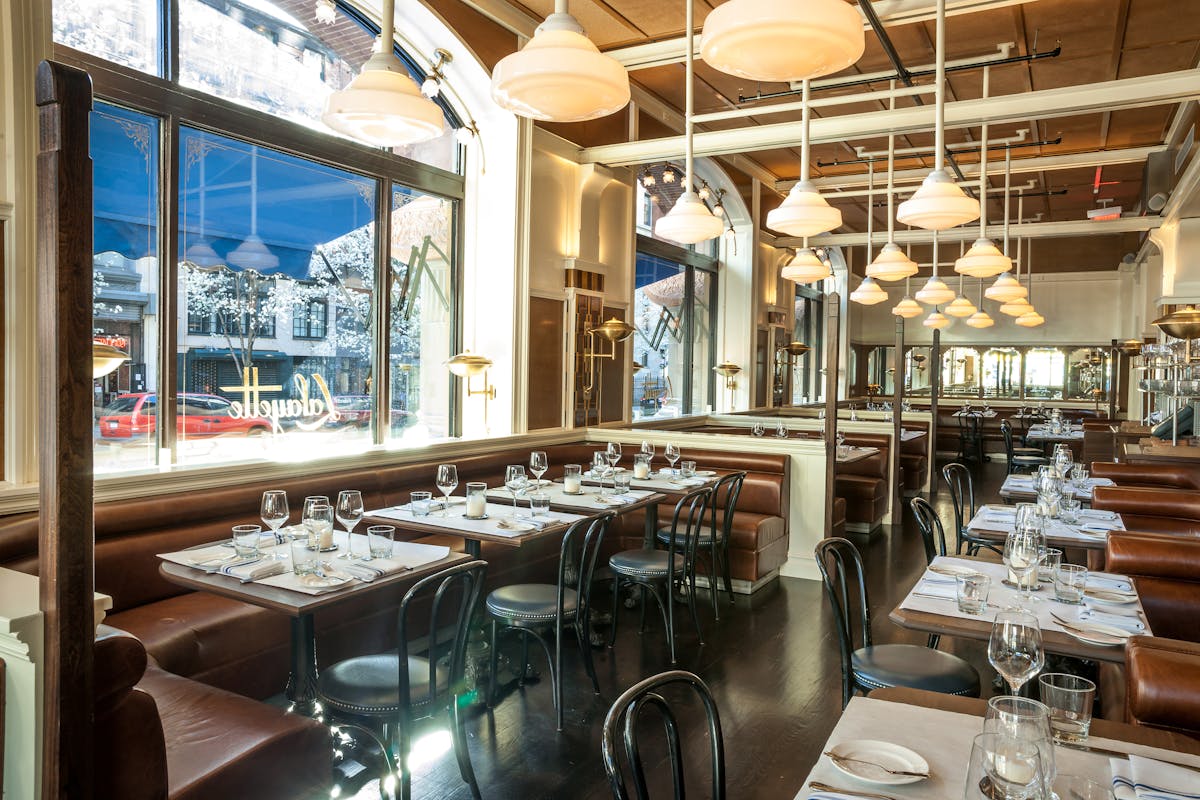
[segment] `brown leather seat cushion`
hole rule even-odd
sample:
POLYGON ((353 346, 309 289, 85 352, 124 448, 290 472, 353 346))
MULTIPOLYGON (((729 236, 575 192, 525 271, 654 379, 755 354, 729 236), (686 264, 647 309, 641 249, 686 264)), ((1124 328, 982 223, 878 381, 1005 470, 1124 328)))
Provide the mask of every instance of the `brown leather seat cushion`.
POLYGON ((905 490, 918 491, 922 488, 929 459, 923 454, 901 453, 901 462, 904 473, 902 485, 905 490))
POLYGON ((1090 465, 1093 477, 1110 478, 1120 487, 1166 488, 1200 490, 1200 468, 1184 464, 1134 464, 1094 461, 1090 465))
POLYGON ((1121 514, 1127 530, 1157 533, 1180 534, 1193 537, 1200 536, 1200 492, 1184 489, 1098 487, 1094 490, 1092 508, 1115 511, 1121 514))
MULTIPOLYGON (((321 723, 149 666, 138 687, 153 696, 161 718, 166 747, 168 791, 172 800, 203 800, 243 798, 294 800, 330 784, 332 751, 328 730, 321 723)), ((136 742, 129 742, 128 758, 136 758, 136 742)))

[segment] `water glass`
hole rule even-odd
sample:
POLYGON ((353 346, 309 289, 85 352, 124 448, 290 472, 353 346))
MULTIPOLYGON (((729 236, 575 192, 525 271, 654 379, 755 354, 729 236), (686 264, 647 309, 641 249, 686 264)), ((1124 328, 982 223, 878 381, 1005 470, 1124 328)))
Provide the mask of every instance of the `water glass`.
POLYGON ((444 494, 443 511, 443 516, 448 516, 449 501, 449 497, 458 485, 459 481, 456 465, 450 464, 441 464, 437 469, 435 482, 437 487, 444 494))
POLYGON ((614 486, 614 494, 619 495, 627 494, 630 490, 631 478, 628 472, 623 471, 614 474, 613 478, 614 486))
POLYGON ((567 494, 577 495, 582 493, 582 466, 577 464, 566 464, 564 468, 563 491, 567 494))
POLYGON ((306 534, 291 538, 290 547, 293 572, 297 575, 305 575, 314 573, 317 568, 319 556, 317 552, 309 548, 306 534))
POLYGON ((1061 564, 1055 574, 1054 587, 1056 600, 1073 605, 1078 605, 1082 603, 1088 577, 1088 571, 1085 566, 1073 564, 1061 564))
POLYGON ((414 517, 428 517, 431 511, 432 499, 432 494, 428 491, 416 491, 410 493, 410 509, 414 517))
POLYGON ((369 554, 371 559, 382 558, 389 558, 392 554, 392 549, 395 527, 386 525, 368 526, 367 533, 369 554))
POLYGON ((1038 568, 1039 580, 1043 582, 1053 582, 1058 569, 1062 563, 1062 558, 1063 554, 1061 550, 1047 547, 1042 553, 1039 559, 1039 564, 1038 568))
POLYGON ((1001 733, 981 733, 973 741, 966 782, 963 794, 964 800, 1030 800, 1041 796, 1044 784, 1040 751, 1035 744, 1001 733))
POLYGON ((957 605, 960 612, 973 615, 981 615, 987 607, 991 583, 991 577, 978 573, 956 575, 956 593, 957 605))
POLYGON ((465 517, 469 519, 482 519, 486 517, 486 497, 487 487, 486 483, 478 482, 468 482, 466 485, 466 508, 465 517))
POLYGON ((788 428, 786 424, 781 421, 776 426, 775 436, 779 438, 786 438, 788 435, 788 428))
POLYGON ((687 479, 693 478, 695 476, 696 468, 696 462, 691 460, 685 460, 680 463, 680 473, 682 478, 687 479))
POLYGON ((1054 741, 1064 743, 1079 743, 1087 741, 1096 689, 1096 684, 1085 678, 1065 673, 1048 673, 1040 676, 1038 680, 1041 700, 1049 709, 1049 722, 1054 741))
POLYGON ((1073 496, 1065 497, 1060 501, 1060 508, 1059 517, 1061 521, 1069 525, 1074 525, 1079 522, 1082 505, 1081 501, 1073 496))
POLYGON ((762 437, 765 432, 764 426, 760 423, 755 423, 752 427, 751 431, 753 436, 758 437, 762 437))
POLYGON ((1082 467, 1082 465, 1076 465, 1072 472, 1071 480, 1076 488, 1077 492, 1084 493, 1087 489, 1089 474, 1088 470, 1082 467))
POLYGON ((329 550, 333 548, 334 509, 331 505, 313 505, 309 510, 309 514, 305 524, 308 536, 308 546, 314 550, 329 550))
POLYGON ((550 503, 548 494, 540 492, 535 492, 529 496, 529 500, 531 512, 531 517, 535 519, 547 517, 549 514, 549 507, 550 503))
POLYGON ((848 458, 849 454, 849 446, 844 444, 838 444, 836 447, 836 458, 839 460, 844 460, 848 458))
MULTIPOLYGON (((1021 741, 1034 745, 1039 751, 1042 777, 1048 786, 1055 776, 1056 768, 1049 709, 1042 703, 1029 698, 1010 696, 1000 696, 989 699, 983 729, 983 733, 995 733, 1014 737, 1021 741)), ((1048 798, 1048 794, 1042 796, 1048 798)))
POLYGON ((232 542, 236 555, 241 559, 258 557, 258 548, 262 529, 260 525, 238 525, 232 527, 232 542))

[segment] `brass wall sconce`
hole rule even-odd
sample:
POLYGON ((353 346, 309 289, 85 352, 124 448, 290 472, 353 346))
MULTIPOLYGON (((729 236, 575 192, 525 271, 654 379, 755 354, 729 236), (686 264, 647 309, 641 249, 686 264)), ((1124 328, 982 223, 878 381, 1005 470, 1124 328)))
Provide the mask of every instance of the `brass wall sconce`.
POLYGON ((616 343, 627 339, 635 332, 636 328, 619 319, 612 317, 598 326, 587 330, 583 356, 587 373, 584 388, 585 395, 590 396, 595 389, 595 360, 602 358, 615 360, 616 348, 616 343), (594 342, 597 336, 610 342, 609 352, 597 352, 594 342))
POLYGON ((488 430, 488 402, 496 398, 497 394, 495 386, 488 383, 486 372, 494 364, 490 359, 477 354, 473 354, 468 351, 463 351, 445 362, 451 373, 466 380, 466 397, 483 396, 484 402, 484 427, 488 430), (483 389, 472 389, 472 377, 483 375, 483 389))
POLYGON ((1188 363, 1192 362, 1192 340, 1200 338, 1200 311, 1195 306, 1189 305, 1174 311, 1153 321, 1152 324, 1171 337, 1185 341, 1184 361, 1188 363))
POLYGON ((128 354, 112 345, 93 343, 93 379, 97 379, 105 376, 117 369, 121 364, 129 359, 128 354))
POLYGON ((1140 354, 1143 343, 1141 339, 1127 339, 1116 342, 1116 347, 1124 354, 1130 356, 1135 356, 1140 354))
POLYGON ((713 371, 722 376, 725 380, 725 387, 731 391, 735 390, 737 385, 736 377, 741 371, 741 367, 728 361, 725 361, 713 368, 713 371))
POLYGON ((783 354, 790 360, 810 352, 811 348, 807 345, 798 341, 793 341, 776 349, 777 354, 783 354))

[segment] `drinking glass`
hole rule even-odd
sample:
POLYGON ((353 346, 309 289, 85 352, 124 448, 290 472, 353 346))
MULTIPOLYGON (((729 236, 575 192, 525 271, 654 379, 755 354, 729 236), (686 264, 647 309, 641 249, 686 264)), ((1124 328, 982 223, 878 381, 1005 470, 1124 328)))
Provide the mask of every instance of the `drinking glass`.
POLYGON ((696 468, 696 462, 691 460, 685 460, 680 463, 680 476, 684 479, 690 479, 695 476, 696 468))
POLYGON ((258 547, 262 529, 260 525, 238 525, 232 527, 232 542, 236 555, 240 558, 244 559, 258 557, 258 547))
POLYGON ((506 467, 505 480, 505 487, 509 490, 512 497, 513 515, 514 519, 517 515, 517 495, 525 490, 528 486, 528 480, 523 466, 519 465, 510 465, 506 467))
POLYGON ((604 478, 609 470, 605 451, 595 451, 593 455, 592 469, 592 473, 598 481, 600 486, 600 495, 604 496, 606 493, 604 482, 604 478))
POLYGON ((664 454, 670 465, 672 472, 674 472, 674 466, 680 457, 680 452, 678 447, 672 443, 665 445, 664 454))
POLYGON ((540 487, 542 475, 548 470, 548 461, 546 453, 542 451, 532 451, 530 459, 530 472, 535 476, 536 485, 540 487))
POLYGON ((1054 589, 1056 599, 1062 602, 1078 606, 1083 600, 1083 594, 1088 578, 1088 571, 1086 567, 1074 564, 1061 564, 1055 575, 1054 589))
POLYGON ((1053 583, 1056 574, 1062 563, 1063 554, 1061 550, 1054 548, 1046 547, 1041 553, 1038 564, 1038 571, 1039 581, 1053 583))
POLYGON ((531 513, 531 517, 535 519, 546 517, 549 513, 549 496, 541 492, 533 492, 529 497, 531 513))
POLYGON ((305 530, 306 540, 311 544, 314 536, 313 529, 314 521, 313 512, 314 508, 331 505, 327 496, 309 496, 305 498, 301 519, 301 523, 305 530))
POLYGON ((568 464, 564 466, 563 492, 567 494, 577 495, 582 493, 582 466, 577 464, 568 464))
MULTIPOLYGON (((983 733, 994 733, 1011 736, 1036 746, 1040 753, 1042 776, 1048 789, 1056 774, 1056 766, 1049 710, 1043 703, 1030 698, 1010 696, 1000 696, 989 699, 983 729, 983 733)), ((1046 800, 1050 800, 1050 793, 1042 795, 1046 800)))
POLYGON ((1044 785, 1040 752, 1036 745, 1006 734, 989 732, 977 735, 973 741, 966 782, 963 794, 964 800, 1032 800, 1042 793, 1044 785))
POLYGON ((410 493, 410 510, 414 517, 426 517, 430 515, 432 493, 427 491, 416 491, 410 493))
POLYGON ((1072 472, 1072 481, 1078 493, 1086 493, 1088 486, 1088 481, 1089 475, 1088 470, 1081 465, 1076 465, 1072 472))
POLYGON ((347 542, 347 552, 338 556, 341 558, 354 559, 352 543, 353 539, 351 535, 354 528, 364 518, 364 510, 361 492, 357 490, 345 490, 340 492, 335 509, 335 515, 336 519, 348 533, 347 542))
POLYGON ((1080 500, 1073 495, 1060 500, 1060 517, 1061 521, 1069 525, 1074 525, 1079 522, 1080 514, 1082 508, 1082 504, 1080 500))
POLYGON ((1041 525, 1041 517, 1038 511, 1037 504, 1033 503, 1024 502, 1015 504, 1014 529, 1019 529, 1035 527, 1041 525))
POLYGON ((760 423, 754 423, 751 430, 753 436, 758 437, 762 437, 765 432, 764 426, 760 423))
POLYGON ((293 573, 297 575, 311 574, 316 571, 319 555, 316 551, 309 548, 306 534, 291 537, 290 546, 293 573))
POLYGON ((987 607, 987 602, 990 591, 991 580, 989 576, 979 573, 956 575, 956 599, 959 612, 974 615, 982 614, 987 607))
POLYGON ((655 449, 653 445, 647 441, 643 440, 639 449, 639 453, 647 457, 647 463, 651 463, 655 453, 655 449))
MULTIPOLYGON (((268 490, 263 493, 260 509, 260 515, 264 524, 270 528, 277 544, 283 544, 286 540, 279 532, 280 528, 287 523, 290 515, 286 492, 282 490, 268 490)), ((272 558, 278 560, 283 560, 287 558, 286 547, 282 550, 273 551, 272 558)))
POLYGON ((627 495, 630 490, 631 479, 629 473, 625 472, 622 472, 613 474, 614 495, 627 495))
POLYGON ((1016 610, 1008 610, 997 613, 993 625, 988 648, 988 658, 990 663, 1004 678, 1010 687, 1013 695, 1017 694, 1022 686, 1040 670, 1044 663, 1044 652, 1042 646, 1042 635, 1037 618, 1028 612, 1016 610))
POLYGON ((788 435, 788 426, 783 422, 781 421, 777 423, 775 434, 776 438, 786 438, 788 435))
POLYGON ((1087 465, 1082 462, 1074 462, 1071 466, 1071 472, 1070 474, 1073 481, 1074 481, 1077 474, 1083 473, 1086 479, 1087 465))
POLYGON ((616 442, 608 442, 606 449, 606 456, 609 466, 613 468, 614 476, 616 471, 616 467, 621 458, 622 453, 620 443, 616 442))
POLYGON ((1058 775, 1053 784, 1053 788, 1057 797, 1073 800, 1113 800, 1114 796, 1111 783, 1101 783, 1082 776, 1070 775, 1058 775))
POLYGON ((334 508, 327 504, 323 505, 313 505, 309 510, 309 517, 306 523, 308 535, 308 544, 311 549, 321 551, 333 549, 334 508))
POLYGON ((1022 601, 1031 604, 1038 601, 1031 593, 1036 585, 1036 573, 1040 554, 1040 537, 1030 528, 1020 528, 1007 535, 1003 555, 1003 559, 1008 571, 1008 580, 1016 587, 1022 590, 1022 601))
POLYGON ((449 501, 449 497, 453 491, 457 488, 459 482, 456 465, 450 464, 443 464, 438 466, 436 476, 436 484, 438 488, 444 495, 443 516, 448 516, 449 501))
POLYGON ((650 478, 651 471, 650 464, 650 457, 645 454, 638 453, 634 456, 633 471, 633 478, 643 480, 650 478))
POLYGON ((1096 689, 1096 684, 1086 678, 1064 673, 1047 673, 1038 677, 1040 698, 1049 710, 1049 723, 1054 741, 1068 743, 1081 743, 1087 741, 1096 689))
POLYGON ((367 560, 379 558, 389 558, 392 554, 392 549, 395 527, 386 525, 377 525, 367 527, 368 551, 369 556, 367 560))

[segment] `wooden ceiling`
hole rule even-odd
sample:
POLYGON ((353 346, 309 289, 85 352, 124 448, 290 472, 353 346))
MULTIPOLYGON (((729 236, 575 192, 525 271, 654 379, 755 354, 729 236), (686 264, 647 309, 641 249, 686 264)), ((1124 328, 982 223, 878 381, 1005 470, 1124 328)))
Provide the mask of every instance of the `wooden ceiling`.
MULTIPOLYGON (((995 54, 998 44, 1014 42, 1013 56, 1062 48, 1060 56, 990 68, 990 96, 1000 96, 1195 68, 1200 60, 1200 0, 1020 0, 977 12, 952 15, 947 21, 948 59, 967 59, 995 54)), ((1030 141, 1063 140, 1059 143, 1013 150, 1014 159, 1162 144, 1177 107, 1158 107, 1046 119, 1023 125, 992 126, 989 137, 1002 139, 1025 127, 1030 141)), ((1102 168, 1084 167, 1017 176, 1014 184, 1036 179, 1024 215, 1045 221, 1078 220, 1105 199, 1128 210, 1139 202, 1143 165, 1127 164, 1102 168)), ((602 51, 683 36, 684 8, 661 0, 572 0, 570 9, 602 51)), ((1045 241, 1039 245, 1049 269, 1114 269, 1125 253, 1138 248, 1139 234, 1045 241)), ((437 9, 489 67, 516 47, 515 36, 458 0, 438 1, 437 9)), ((756 84, 720 72, 696 61, 696 113, 742 108, 744 97, 790 89, 784 84, 756 84)), ((886 27, 903 64, 910 69, 934 63, 934 24, 933 20, 886 27)), ((582 147, 627 141, 630 128, 627 112, 589 123, 545 127, 582 147)), ((675 109, 683 109, 685 68, 679 63, 631 71, 631 81, 675 109)), ((854 146, 874 151, 887 149, 885 139, 814 145, 812 155, 815 177, 866 172, 863 164, 832 166, 833 161, 855 159, 854 146)), ((798 147, 748 153, 748 157, 780 180, 796 179, 800 170, 798 147)), ((864 57, 841 75, 846 77, 893 68, 877 36, 868 30, 864 57)), ((982 97, 982 69, 949 74, 947 100, 975 99, 982 97)), ((827 192, 843 211, 846 231, 865 231, 868 204, 865 197, 839 199, 827 192)), ((699 127, 711 130, 800 119, 798 113, 711 122, 699 127)), ((653 139, 678 134, 643 112, 636 125, 638 139, 653 139)), ((512 8, 539 20, 553 11, 553 0, 508 0, 512 8)), ((839 115, 886 109, 885 103, 872 101, 814 111, 839 115)), ((978 128, 947 131, 949 145, 978 143, 981 134, 978 128)), ((748 200, 752 180, 724 159, 722 163, 748 200)), ((898 147, 932 147, 932 132, 898 138, 898 147)), ((929 168, 933 158, 898 158, 897 169, 929 168)), ((695 12, 698 27, 718 0, 696 0, 695 12)), ((887 225, 882 195, 873 204, 877 229, 887 225)), ((977 163, 979 151, 973 147, 955 157, 961 165, 977 163)), ((885 81, 840 91, 844 93, 886 89, 885 81)), ((764 214, 781 200, 773 191, 763 194, 764 214)), ((989 218, 1001 219, 1001 200, 992 196, 989 218)), ((897 107, 913 105, 914 99, 901 98, 897 107)), ((992 186, 1003 186, 1003 178, 992 177, 992 186)))

